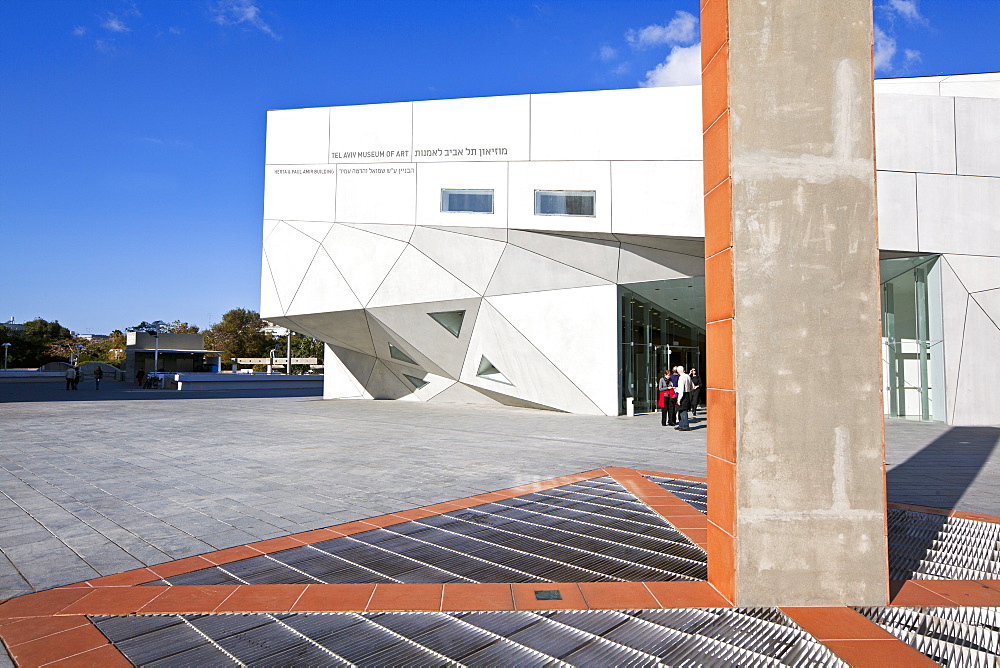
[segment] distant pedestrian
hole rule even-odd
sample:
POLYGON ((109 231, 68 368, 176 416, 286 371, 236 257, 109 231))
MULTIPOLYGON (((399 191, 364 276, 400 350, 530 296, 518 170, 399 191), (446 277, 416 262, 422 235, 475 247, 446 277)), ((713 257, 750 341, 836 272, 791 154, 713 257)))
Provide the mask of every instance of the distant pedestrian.
POLYGON ((658 384, 658 405, 661 409, 661 426, 676 426, 676 413, 675 394, 673 385, 670 379, 670 374, 668 370, 664 369, 658 384))
POLYGON ((73 388, 74 380, 76 376, 76 371, 74 367, 71 366, 67 368, 65 373, 66 385, 66 389, 67 391, 73 388))
POLYGON ((101 381, 103 377, 103 369, 99 366, 94 369, 93 376, 95 380, 96 385, 95 390, 99 390, 101 381))
POLYGON ((684 366, 677 366, 678 378, 675 390, 677 394, 677 408, 679 416, 679 424, 675 429, 682 431, 690 431, 688 412, 690 410, 693 391, 693 384, 690 376, 684 372, 684 366))
POLYGON ((142 387, 144 378, 144 372, 140 369, 136 374, 135 381, 137 386, 142 387))
POLYGON ((701 376, 698 373, 697 369, 692 368, 689 374, 692 381, 693 387, 691 403, 691 412, 692 416, 697 417, 697 413, 702 393, 703 393, 701 376))
POLYGON ((82 377, 82 370, 78 367, 73 367, 74 374, 72 380, 72 389, 77 390, 80 381, 82 377))

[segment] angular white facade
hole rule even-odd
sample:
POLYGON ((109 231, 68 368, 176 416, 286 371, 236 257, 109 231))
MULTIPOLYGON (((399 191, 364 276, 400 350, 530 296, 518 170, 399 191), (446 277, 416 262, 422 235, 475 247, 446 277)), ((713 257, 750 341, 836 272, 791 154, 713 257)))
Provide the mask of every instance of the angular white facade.
MULTIPOLYGON (((498 403, 618 416, 636 386, 636 364, 655 368, 682 350, 694 364, 700 357, 698 326, 703 327, 703 239, 700 87, 680 87, 448 100, 268 112, 261 316, 328 343, 324 397, 498 403), (644 337, 649 363, 632 360, 636 337, 644 337), (643 307, 656 310, 657 318, 639 318, 643 307)), ((925 345, 922 376, 926 382, 928 355, 945 370, 933 390, 923 389, 925 416, 962 424, 1000 424, 1000 402, 993 401, 985 383, 1000 376, 1000 105, 995 77, 878 81, 877 119, 881 244, 887 258, 941 255, 930 274, 941 294, 943 345, 925 345)), ((910 353, 900 352, 891 361, 903 407, 910 353)))

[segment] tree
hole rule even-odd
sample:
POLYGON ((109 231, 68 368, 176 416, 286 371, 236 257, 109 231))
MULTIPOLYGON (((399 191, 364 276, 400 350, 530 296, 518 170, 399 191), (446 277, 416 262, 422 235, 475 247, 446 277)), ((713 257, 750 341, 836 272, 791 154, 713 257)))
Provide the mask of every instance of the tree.
POLYGON ((275 344, 275 339, 268 333, 261 330, 266 325, 255 310, 236 308, 225 313, 220 321, 204 332, 206 348, 225 352, 225 358, 244 357, 266 357, 275 344))
POLYGON ((5 327, 0 335, 1 343, 6 342, 10 343, 8 365, 14 367, 37 367, 51 361, 65 361, 69 355, 61 355, 52 350, 53 345, 60 341, 71 340, 71 332, 56 321, 47 321, 39 317, 25 323, 24 330, 19 332, 12 331, 5 327))
POLYGON ((162 326, 160 331, 164 333, 179 334, 197 334, 201 332, 200 328, 196 325, 191 325, 186 322, 176 320, 164 326, 162 326))

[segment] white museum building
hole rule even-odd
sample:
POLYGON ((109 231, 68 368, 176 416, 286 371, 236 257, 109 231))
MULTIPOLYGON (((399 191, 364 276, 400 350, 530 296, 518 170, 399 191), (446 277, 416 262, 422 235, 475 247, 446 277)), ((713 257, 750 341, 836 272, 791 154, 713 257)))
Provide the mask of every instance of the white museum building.
MULTIPOLYGON (((702 370, 705 364, 703 172, 700 86, 440 100, 269 111, 267 118, 261 317, 326 342, 324 397, 502 404, 602 415, 655 410, 654 385, 662 368, 679 363, 702 370)), ((1000 374, 1000 74, 876 80, 876 154, 882 291, 884 404, 886 415, 961 425, 1000 424, 996 387, 1000 374)), ((837 286, 802 284, 802 290, 832 290, 837 286)), ((780 359, 779 348, 753 352, 780 359)), ((852 343, 844 340, 842 354, 852 355, 852 343)), ((834 378, 830 391, 847 391, 834 378)))

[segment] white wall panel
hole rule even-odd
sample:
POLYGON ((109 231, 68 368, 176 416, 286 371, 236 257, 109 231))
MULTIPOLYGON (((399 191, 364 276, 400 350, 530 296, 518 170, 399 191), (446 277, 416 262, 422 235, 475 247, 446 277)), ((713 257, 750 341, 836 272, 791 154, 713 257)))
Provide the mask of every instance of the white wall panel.
POLYGON ((368 302, 407 246, 405 242, 343 225, 337 225, 324 241, 324 247, 335 264, 362 303, 368 302))
POLYGON ((505 247, 505 243, 488 239, 422 227, 416 227, 410 243, 415 247, 478 293, 483 295, 493 275, 505 247))
POLYGON ((702 161, 630 161, 612 163, 612 231, 617 233, 696 237, 704 236, 703 167, 702 161))
POLYGON ((529 117, 529 95, 423 101, 413 103, 413 138, 414 160, 420 162, 449 161, 499 161, 528 159, 529 117))
POLYGON ((412 157, 412 102, 335 107, 330 109, 328 130, 329 138, 329 163, 372 163, 409 161, 412 157))
POLYGON ((991 355, 986 351, 994 352, 1000 350, 1000 329, 986 314, 976 301, 970 300, 965 328, 954 413, 954 423, 966 425, 994 425, 1000 423, 1000 403, 996 399, 997 378, 1000 373, 1000 363, 995 354, 991 355))
POLYGON ((931 95, 936 96, 940 95, 940 83, 948 77, 945 76, 933 76, 929 77, 913 77, 902 79, 877 79, 874 83, 875 94, 884 94, 931 95))
POLYGON ((267 111, 266 142, 265 164, 310 165, 328 163, 328 120, 331 108, 326 107, 267 111))
POLYGON ((531 95, 531 160, 702 160, 701 86, 630 89, 536 95, 531 95))
POLYGON ((323 394, 323 399, 344 399, 349 398, 362 399, 371 398, 364 389, 363 384, 367 381, 376 358, 343 349, 335 349, 324 343, 325 347, 324 361, 323 394), (349 366, 341 357, 345 357, 354 363, 349 366), (361 376, 361 381, 356 375, 361 376))
POLYGON ((621 249, 619 268, 618 283, 634 283, 704 275, 705 262, 703 258, 641 246, 623 243, 621 249))
POLYGON ((968 254, 1000 256, 1000 178, 922 174, 917 174, 918 198, 919 243, 921 252, 968 254))
POLYGON ((266 252, 262 252, 261 294, 260 295, 260 313, 262 318, 275 317, 283 314, 283 310, 279 299, 268 260, 266 252))
POLYGON ((292 300, 319 245, 317 242, 299 231, 284 223, 280 223, 264 244, 264 249, 274 282, 278 298, 283 309, 287 309, 292 300))
POLYGON ((417 165, 417 224, 444 227, 507 228, 507 177, 508 165, 504 162, 476 162, 472 163, 430 163, 417 165), (441 189, 492 189, 494 193, 494 213, 441 212, 441 189))
POLYGON ((617 279, 619 256, 619 242, 609 240, 557 234, 509 230, 509 243, 537 254, 576 268, 611 282, 617 279))
POLYGON ((511 163, 509 167, 508 226, 514 229, 532 229, 562 231, 611 232, 611 212, 610 163, 601 161, 574 161, 570 162, 531 162, 511 163), (534 215, 534 190, 591 190, 596 192, 595 216, 534 215))
POLYGON ((291 303, 286 309, 287 315, 304 314, 360 309, 362 305, 324 249, 320 248, 313 259, 306 274, 291 303))
POLYGON ((479 295, 469 287, 412 246, 408 245, 367 305, 371 307, 478 297, 479 295))
POLYGON ((995 257, 972 255, 947 255, 945 258, 963 285, 965 289, 972 293, 1000 288, 1000 257, 995 257))
POLYGON ((877 177, 879 248, 887 250, 914 251, 918 250, 917 237, 917 218, 916 175, 912 173, 877 171, 877 177))
POLYGON ((940 97, 884 94, 875 96, 875 119, 876 161, 878 170, 922 172, 954 174, 956 167, 955 154, 954 103, 952 99, 940 97))
POLYGON ((416 192, 416 166, 410 163, 395 163, 391 164, 338 164, 337 222, 409 225, 414 224, 416 192))
POLYGON ((333 222, 335 218, 336 166, 325 164, 295 166, 283 165, 269 165, 265 167, 264 190, 264 217, 272 219, 333 222))
POLYGON ((987 176, 1000 176, 1000 99, 955 98, 957 163, 959 174, 987 176))
POLYGON ((1000 98, 1000 74, 993 72, 948 76, 940 84, 940 94, 949 96, 981 98, 1000 98))
POLYGON ((596 404, 607 415, 618 415, 618 378, 617 319, 613 317, 617 310, 617 287, 603 286, 489 297, 487 301, 596 404))

